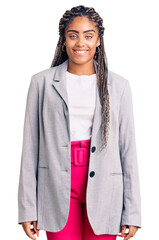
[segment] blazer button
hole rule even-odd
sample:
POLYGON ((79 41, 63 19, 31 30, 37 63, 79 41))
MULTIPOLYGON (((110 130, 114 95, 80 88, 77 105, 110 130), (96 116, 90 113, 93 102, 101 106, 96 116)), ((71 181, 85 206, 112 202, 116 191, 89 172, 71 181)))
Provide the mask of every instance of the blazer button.
POLYGON ((92 152, 95 152, 96 148, 94 145, 92 148, 92 152))
POLYGON ((90 172, 90 177, 93 177, 95 174, 95 172, 93 171, 90 172))

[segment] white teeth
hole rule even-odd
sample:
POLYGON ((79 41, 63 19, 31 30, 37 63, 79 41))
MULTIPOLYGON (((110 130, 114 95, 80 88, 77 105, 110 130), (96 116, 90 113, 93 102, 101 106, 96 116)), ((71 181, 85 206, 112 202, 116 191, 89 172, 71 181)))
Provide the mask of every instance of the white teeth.
POLYGON ((80 50, 82 51, 73 50, 79 55, 83 55, 88 51, 86 50, 80 50))
POLYGON ((78 51, 74 50, 78 53, 83 53, 87 51, 78 51))

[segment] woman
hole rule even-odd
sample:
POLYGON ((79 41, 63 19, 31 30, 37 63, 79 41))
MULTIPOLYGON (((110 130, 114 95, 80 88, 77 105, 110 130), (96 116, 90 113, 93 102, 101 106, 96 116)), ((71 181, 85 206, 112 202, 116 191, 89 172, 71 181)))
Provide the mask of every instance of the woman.
POLYGON ((25 232, 32 239, 36 239, 33 235, 41 229, 46 231, 47 240, 75 239, 84 240, 94 239, 109 240, 121 235, 126 240, 132 237, 141 226, 141 213, 139 180, 136 153, 132 100, 129 82, 120 76, 108 70, 103 38, 104 32, 103 21, 99 15, 94 9, 80 5, 65 12, 59 23, 59 32, 60 36, 54 58, 51 67, 32 76, 28 93, 25 117, 21 166, 18 195, 19 216, 18 223, 22 225, 25 232), (129 234, 125 233, 126 228, 129 228, 129 234), (33 223, 33 229, 29 228, 33 223))

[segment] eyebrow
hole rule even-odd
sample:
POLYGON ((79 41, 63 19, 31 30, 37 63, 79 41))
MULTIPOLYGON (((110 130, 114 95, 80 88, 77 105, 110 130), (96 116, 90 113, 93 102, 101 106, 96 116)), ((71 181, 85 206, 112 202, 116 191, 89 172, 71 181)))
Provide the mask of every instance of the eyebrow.
MULTIPOLYGON (((74 30, 69 30, 66 32, 73 32, 80 33, 78 31, 74 30)), ((95 30, 87 30, 82 33, 84 33, 92 31, 95 32, 95 30)))

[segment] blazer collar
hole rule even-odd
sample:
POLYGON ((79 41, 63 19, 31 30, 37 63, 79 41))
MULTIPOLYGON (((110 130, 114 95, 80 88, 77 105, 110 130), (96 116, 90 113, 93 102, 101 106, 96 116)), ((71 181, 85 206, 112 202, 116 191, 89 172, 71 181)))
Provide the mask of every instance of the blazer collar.
MULTIPOLYGON (((66 61, 56 67, 55 73, 54 75, 52 84, 53 86, 60 95, 61 97, 65 102, 67 106, 68 109, 68 97, 66 89, 66 73, 68 65, 68 58, 66 61)), ((92 130, 92 137, 95 137, 100 127, 102 119, 102 107, 100 101, 98 89, 97 87, 96 98, 96 105, 94 115, 92 130)), ((98 65, 96 61, 94 59, 93 61, 95 68, 96 74, 98 70, 98 65)), ((108 73, 108 85, 110 85, 109 74, 109 70, 108 73)))
MULTIPOLYGON (((53 80, 56 81, 62 81, 60 80, 64 81, 65 79, 66 73, 68 66, 68 59, 61 64, 57 66, 56 67, 55 75, 54 76, 53 80)), ((93 62, 95 67, 96 74, 98 70, 98 64, 93 58, 93 62)), ((108 85, 110 85, 109 70, 108 72, 108 85)))

